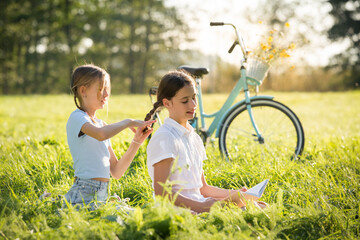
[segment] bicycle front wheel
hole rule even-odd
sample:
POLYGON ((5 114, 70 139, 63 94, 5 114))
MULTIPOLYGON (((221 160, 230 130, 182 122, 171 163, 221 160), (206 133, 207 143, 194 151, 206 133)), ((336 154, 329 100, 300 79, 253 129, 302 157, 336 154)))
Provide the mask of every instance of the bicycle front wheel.
POLYGON ((251 102, 251 106, 255 122, 262 137, 257 136, 251 121, 245 104, 239 106, 229 113, 221 126, 219 138, 219 146, 221 151, 226 158, 230 160, 234 160, 238 159, 243 160, 258 158, 265 160, 280 158, 296 159, 303 152, 305 138, 303 129, 301 123, 296 115, 286 106, 276 101, 266 99, 264 100, 255 100, 251 102))

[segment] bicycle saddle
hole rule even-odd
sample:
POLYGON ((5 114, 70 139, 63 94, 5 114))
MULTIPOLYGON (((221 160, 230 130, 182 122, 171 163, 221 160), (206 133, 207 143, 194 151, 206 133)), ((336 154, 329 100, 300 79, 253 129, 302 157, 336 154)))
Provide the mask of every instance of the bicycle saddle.
POLYGON ((204 75, 209 73, 209 69, 204 67, 198 67, 200 68, 188 66, 187 65, 183 65, 179 67, 178 68, 178 69, 182 69, 188 72, 194 76, 196 77, 200 77, 201 79, 202 75, 204 75))

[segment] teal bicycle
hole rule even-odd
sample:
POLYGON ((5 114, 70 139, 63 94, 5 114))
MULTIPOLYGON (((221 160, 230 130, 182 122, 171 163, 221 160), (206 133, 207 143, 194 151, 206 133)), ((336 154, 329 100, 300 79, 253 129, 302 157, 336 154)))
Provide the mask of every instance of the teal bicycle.
MULTIPOLYGON (((219 148, 224 157, 228 160, 261 158, 265 159, 283 157, 296 160, 303 150, 305 141, 304 131, 300 120, 290 108, 279 102, 273 100, 273 96, 260 95, 250 96, 249 86, 255 86, 257 90, 266 76, 269 69, 270 65, 254 58, 249 58, 243 39, 234 25, 230 23, 215 22, 211 22, 210 26, 222 26, 227 25, 232 26, 235 31, 236 39, 229 51, 230 54, 237 45, 241 46, 242 55, 240 71, 241 75, 239 79, 223 105, 217 112, 210 114, 206 114, 204 110, 201 86, 201 80, 204 75, 209 73, 208 69, 203 67, 199 68, 187 66, 181 66, 178 68, 189 72, 194 78, 196 82, 199 113, 199 117, 195 116, 190 122, 206 144, 212 138, 213 134, 218 138, 219 148), (244 99, 234 104, 236 98, 243 89, 244 93, 244 99), (205 125, 205 118, 212 118, 209 128, 205 125)), ((157 111, 152 118, 157 119, 158 124, 162 124, 161 117, 157 111)), ((150 98, 157 93, 157 87, 152 87, 149 92, 150 98)))

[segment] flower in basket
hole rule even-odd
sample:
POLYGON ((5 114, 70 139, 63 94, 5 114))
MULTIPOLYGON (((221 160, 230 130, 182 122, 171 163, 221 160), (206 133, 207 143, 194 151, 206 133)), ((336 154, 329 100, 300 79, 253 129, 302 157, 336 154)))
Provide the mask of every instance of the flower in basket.
MULTIPOLYGON (((267 35, 261 35, 260 45, 252 51, 249 52, 249 57, 256 58, 266 63, 270 64, 280 58, 290 58, 290 52, 296 48, 296 44, 291 42, 292 43, 286 43, 285 35, 282 31, 274 30, 269 31, 267 35)), ((288 28, 291 26, 287 22, 284 27, 288 28)))

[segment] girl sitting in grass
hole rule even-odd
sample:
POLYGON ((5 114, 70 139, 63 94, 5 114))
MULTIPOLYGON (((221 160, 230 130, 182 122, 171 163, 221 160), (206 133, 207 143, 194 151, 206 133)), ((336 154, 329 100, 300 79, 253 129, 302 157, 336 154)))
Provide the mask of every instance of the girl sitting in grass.
MULTIPOLYGON (((247 198, 246 194, 241 194, 247 190, 244 186, 241 190, 231 190, 218 188, 207 184, 204 176, 203 167, 203 160, 207 160, 205 149, 202 141, 200 137, 194 130, 188 121, 194 117, 197 105, 195 84, 193 78, 183 71, 174 71, 168 73, 162 78, 158 88, 157 101, 153 104, 153 108, 146 116, 145 121, 148 121, 159 107, 165 107, 169 113, 169 118, 166 118, 163 125, 157 130, 151 139, 147 148, 147 159, 148 171, 152 181, 155 195, 162 196, 167 195, 170 199, 174 200, 175 205, 188 208, 197 213, 209 211, 212 205, 218 201, 225 202, 232 202, 241 208, 245 207, 247 198), (167 179, 171 185, 170 192, 166 190, 167 179)), ((266 203, 258 201, 257 204, 263 208, 267 206, 266 203)))
POLYGON ((101 120, 96 118, 96 113, 98 109, 103 109, 109 98, 110 92, 110 77, 108 73, 99 67, 92 65, 84 65, 76 68, 72 74, 71 83, 71 89, 74 95, 74 99, 77 109, 71 113, 66 126, 67 134, 67 140, 74 164, 75 176, 73 185, 69 191, 64 195, 66 200, 73 205, 77 204, 86 205, 90 203, 93 208, 95 200, 104 204, 107 201, 110 175, 118 180, 126 171, 143 141, 151 134, 152 129, 143 133, 144 129, 151 125, 154 121, 146 121, 128 119, 108 125, 101 120), (130 128, 135 134, 133 139, 128 149, 120 159, 117 159, 111 145, 110 138, 114 136, 126 128, 130 128))

